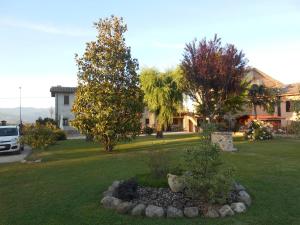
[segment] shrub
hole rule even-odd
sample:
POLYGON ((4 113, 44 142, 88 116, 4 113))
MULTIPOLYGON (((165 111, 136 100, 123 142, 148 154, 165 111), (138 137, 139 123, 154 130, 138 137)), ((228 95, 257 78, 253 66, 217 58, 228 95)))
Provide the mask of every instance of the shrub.
POLYGON ((54 130, 55 137, 57 141, 60 141, 68 139, 67 138, 66 134, 63 130, 59 129, 55 129, 57 130, 54 130))
POLYGON ((143 132, 144 134, 151 135, 154 131, 154 129, 150 127, 146 126, 145 128, 144 126, 143 132))
POLYGON ((232 177, 233 173, 233 169, 225 166, 223 162, 220 157, 220 153, 218 147, 215 145, 211 144, 210 137, 212 129, 208 129, 203 131, 200 144, 197 147, 188 149, 185 156, 187 173, 185 173, 184 177, 186 184, 187 189, 185 193, 190 197, 194 199, 200 199, 206 202, 214 203, 218 203, 222 204, 225 203, 233 181, 232 177))
POLYGON ((133 199, 137 197, 137 189, 138 185, 135 179, 131 179, 123 182, 117 187, 116 192, 116 197, 122 200, 124 200, 128 201, 133 199))
POLYGON ((32 125, 24 126, 23 129, 23 136, 22 136, 20 141, 22 144, 26 144, 30 146, 34 149, 39 148, 43 149, 56 142, 56 137, 53 130, 47 126, 36 124, 37 125, 32 125))
POLYGON ((166 152, 156 151, 155 152, 151 152, 149 155, 148 166, 150 171, 150 175, 155 178, 166 178, 167 173, 168 174, 170 167, 170 163, 168 159, 166 152))
POLYGON ((300 135, 300 121, 290 121, 292 122, 288 125, 287 125, 286 129, 288 134, 299 135, 300 135))
POLYGON ((148 187, 163 188, 168 188, 169 186, 165 175, 165 177, 156 178, 158 177, 152 177, 154 176, 148 173, 146 174, 139 174, 135 176, 139 185, 148 187))
POLYGON ((57 128, 58 128, 56 121, 54 119, 46 117, 44 119, 41 117, 40 117, 36 120, 36 124, 42 125, 46 125, 50 124, 57 128))
POLYGON ((246 139, 253 140, 266 140, 271 139, 273 138, 272 131, 272 125, 268 123, 262 121, 256 120, 252 120, 248 128, 248 130, 245 134, 246 139))

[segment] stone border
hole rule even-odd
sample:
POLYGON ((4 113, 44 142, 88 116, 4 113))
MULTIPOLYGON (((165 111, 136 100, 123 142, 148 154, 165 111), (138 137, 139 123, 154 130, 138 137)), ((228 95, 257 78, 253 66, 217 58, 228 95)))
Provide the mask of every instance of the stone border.
POLYGON ((171 206, 165 208, 153 205, 138 204, 133 202, 123 201, 113 196, 115 191, 121 183, 123 181, 114 181, 110 187, 103 193, 103 197, 101 203, 104 208, 112 209, 121 214, 129 214, 133 216, 145 216, 151 218, 161 218, 165 217, 170 218, 181 218, 179 217, 194 218, 200 216, 211 218, 225 217, 230 216, 237 214, 246 212, 247 208, 251 205, 251 198, 243 186, 235 182, 233 185, 233 189, 231 192, 231 197, 234 202, 230 204, 220 205, 222 206, 213 205, 209 206, 203 213, 200 208, 196 207, 186 207, 182 210, 171 206))

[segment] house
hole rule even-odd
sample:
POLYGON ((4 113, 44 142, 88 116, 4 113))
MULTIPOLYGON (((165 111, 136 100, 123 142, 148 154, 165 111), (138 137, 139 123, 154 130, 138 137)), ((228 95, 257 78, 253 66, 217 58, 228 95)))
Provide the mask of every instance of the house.
MULTIPOLYGON (((270 114, 260 107, 257 107, 257 119, 273 124, 273 126, 278 128, 281 127, 286 127, 291 121, 296 119, 296 113, 292 111, 292 100, 300 100, 300 83, 290 84, 286 85, 263 72, 256 68, 252 68, 247 75, 247 79, 253 84, 263 85, 269 88, 276 88, 279 90, 278 99, 280 103, 276 106, 273 114, 270 114)), ((239 118, 243 117, 245 122, 248 122, 255 119, 253 108, 249 108, 244 111, 242 116, 239 118)))
MULTIPOLYGON (((50 88, 51 97, 55 97, 55 119, 58 123, 61 129, 71 132, 76 130, 68 123, 73 119, 74 119, 74 115, 71 110, 75 97, 76 87, 70 87, 54 86, 50 88)), ((168 128, 171 130, 178 131, 183 131, 196 132, 197 122, 195 114, 188 112, 181 112, 174 116, 172 127, 168 128)), ((156 118, 154 114, 149 112, 146 107, 141 120, 142 127, 148 126, 152 127, 156 127, 156 118)))
MULTIPOLYGON (((258 119, 272 123, 276 127, 286 126, 290 121, 295 119, 295 112, 292 112, 292 108, 293 100, 300 99, 300 83, 286 85, 259 70, 255 68, 252 68, 247 75, 247 79, 253 84, 265 85, 266 87, 273 88, 277 88, 282 91, 278 96, 280 103, 276 108, 274 114, 269 114, 261 108, 257 108, 258 119)), ((69 124, 70 120, 74 119, 74 115, 71 111, 72 105, 74 101, 76 88, 74 87, 68 87, 56 86, 50 88, 51 96, 55 98, 55 119, 59 124, 61 128, 67 131, 75 130, 69 124)), ((203 118, 195 113, 191 104, 184 103, 181 111, 174 115, 172 124, 164 129, 164 130, 195 132, 197 129, 197 125, 203 118)), ((146 108, 140 121, 143 127, 147 126, 152 127, 156 127, 156 118, 154 113, 150 113, 146 108)), ((236 115, 236 120, 244 124, 254 119, 254 113, 252 108, 246 107, 244 111, 236 115)))
POLYGON ((69 123, 70 120, 74 119, 74 115, 71 110, 74 101, 76 88, 74 87, 69 87, 55 86, 50 88, 51 96, 51 97, 55 97, 55 119, 58 123, 61 129, 62 129, 66 131, 73 131, 74 129, 69 123))

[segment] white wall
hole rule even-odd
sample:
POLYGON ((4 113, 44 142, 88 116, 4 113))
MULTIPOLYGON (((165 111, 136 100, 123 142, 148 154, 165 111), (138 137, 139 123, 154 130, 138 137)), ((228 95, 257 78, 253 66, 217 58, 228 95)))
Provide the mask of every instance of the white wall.
MULTIPOLYGON (((57 118, 60 124, 61 117, 62 118, 66 118, 70 121, 69 122, 74 119, 74 114, 71 112, 73 103, 74 101, 75 95, 73 94, 56 93, 57 97, 57 105, 56 103, 57 108, 58 118, 57 118), (64 96, 67 95, 69 96, 69 103, 68 105, 64 105, 64 96)), ((71 127, 69 126, 65 127, 63 128, 65 129, 71 129, 71 127)))

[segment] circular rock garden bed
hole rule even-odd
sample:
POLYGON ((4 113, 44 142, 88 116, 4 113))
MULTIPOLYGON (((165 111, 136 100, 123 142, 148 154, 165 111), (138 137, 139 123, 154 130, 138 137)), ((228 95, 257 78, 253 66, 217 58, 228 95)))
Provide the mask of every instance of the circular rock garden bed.
POLYGON ((236 182, 233 183, 232 188, 228 197, 225 205, 214 205, 203 202, 200 200, 194 200, 185 196, 183 192, 174 192, 169 188, 163 188, 145 187, 138 185, 131 180, 127 181, 114 181, 110 187, 103 194, 104 196, 101 202, 104 208, 112 209, 121 214, 129 214, 133 216, 144 216, 152 218, 156 217, 158 218, 165 217, 169 218, 186 217, 191 218, 200 216, 214 218, 221 217, 232 216, 238 213, 244 213, 251 204, 251 198, 242 185, 236 182))

